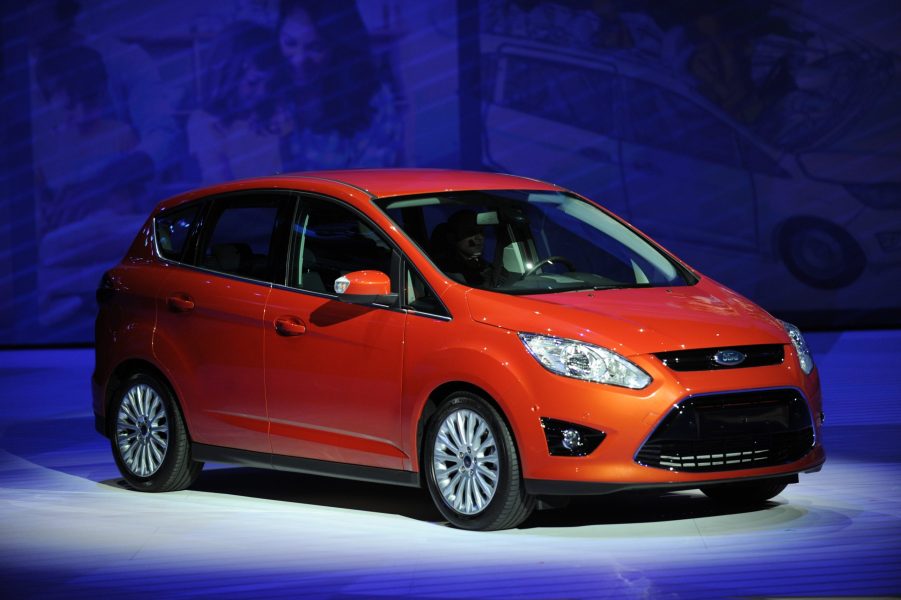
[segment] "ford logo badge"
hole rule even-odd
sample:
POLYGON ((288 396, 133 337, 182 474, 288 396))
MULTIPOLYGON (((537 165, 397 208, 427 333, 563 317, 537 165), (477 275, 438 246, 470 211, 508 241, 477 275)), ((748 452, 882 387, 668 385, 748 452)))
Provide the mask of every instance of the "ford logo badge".
POLYGON ((713 358, 715 363, 722 366, 736 366, 742 363, 746 358, 745 354, 736 350, 728 349, 726 350, 721 350, 716 353, 713 358))

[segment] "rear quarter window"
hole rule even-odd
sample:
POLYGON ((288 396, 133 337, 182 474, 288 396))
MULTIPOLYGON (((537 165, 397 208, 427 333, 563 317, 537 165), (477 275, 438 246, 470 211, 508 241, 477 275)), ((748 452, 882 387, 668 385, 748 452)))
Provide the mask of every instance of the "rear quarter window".
POLYGON ((156 217, 154 221, 154 230, 157 249, 161 257, 173 261, 181 261, 185 247, 201 204, 194 204, 165 211, 156 217))

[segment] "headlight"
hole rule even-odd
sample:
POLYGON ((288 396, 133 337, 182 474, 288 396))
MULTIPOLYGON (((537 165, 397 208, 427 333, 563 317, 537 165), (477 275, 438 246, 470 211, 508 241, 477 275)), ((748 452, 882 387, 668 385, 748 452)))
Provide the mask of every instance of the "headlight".
POLYGON ((783 326, 788 334, 797 353, 802 371, 807 375, 812 371, 814 364, 812 356, 806 343, 799 329, 794 325, 788 322, 782 321, 783 326))
POLYGON ((647 373, 625 358, 610 350, 590 344, 572 340, 526 333, 519 333, 520 338, 528 350, 546 369, 557 374, 578 379, 635 389, 642 389, 651 383, 652 379, 647 373))

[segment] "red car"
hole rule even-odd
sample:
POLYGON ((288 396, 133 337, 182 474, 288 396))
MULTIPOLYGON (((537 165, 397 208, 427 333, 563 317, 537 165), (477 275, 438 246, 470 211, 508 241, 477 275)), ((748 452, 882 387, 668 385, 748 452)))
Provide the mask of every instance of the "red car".
POLYGON ((606 493, 634 488, 699 489, 714 499, 735 503, 762 503, 823 464, 821 391, 817 372, 801 333, 725 287, 701 275, 599 205, 554 185, 508 175, 434 170, 363 170, 295 174, 222 184, 166 200, 155 209, 121 263, 106 273, 97 292, 96 367, 92 381, 97 430, 111 440, 112 452, 125 480, 138 491, 169 491, 189 487, 208 460, 428 488, 442 514, 457 527, 483 530, 513 527, 524 521, 542 497, 606 493))

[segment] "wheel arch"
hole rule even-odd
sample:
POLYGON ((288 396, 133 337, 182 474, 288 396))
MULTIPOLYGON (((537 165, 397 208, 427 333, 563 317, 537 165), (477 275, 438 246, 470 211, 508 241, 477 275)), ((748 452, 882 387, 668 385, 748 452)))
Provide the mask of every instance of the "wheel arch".
POLYGON ((419 470, 421 484, 425 481, 421 475, 423 461, 424 443, 424 435, 433 415, 437 413, 443 403, 453 394, 459 392, 467 392, 477 395, 491 405, 497 412, 503 420, 509 431, 520 457, 522 453, 518 442, 515 430, 508 416, 499 402, 494 398, 492 394, 483 388, 473 383, 461 380, 443 382, 430 392, 420 411, 416 429, 416 448, 415 455, 417 463, 414 467, 419 470))
POLYGON ((156 378, 166 387, 182 416, 185 422, 185 427, 189 440, 191 439, 189 425, 187 421, 187 416, 172 383, 162 370, 151 362, 142 358, 130 358, 118 364, 111 372, 107 382, 105 398, 104 397, 106 420, 105 426, 107 437, 111 437, 113 425, 115 421, 111 411, 116 392, 129 377, 136 374, 146 374, 156 378))

